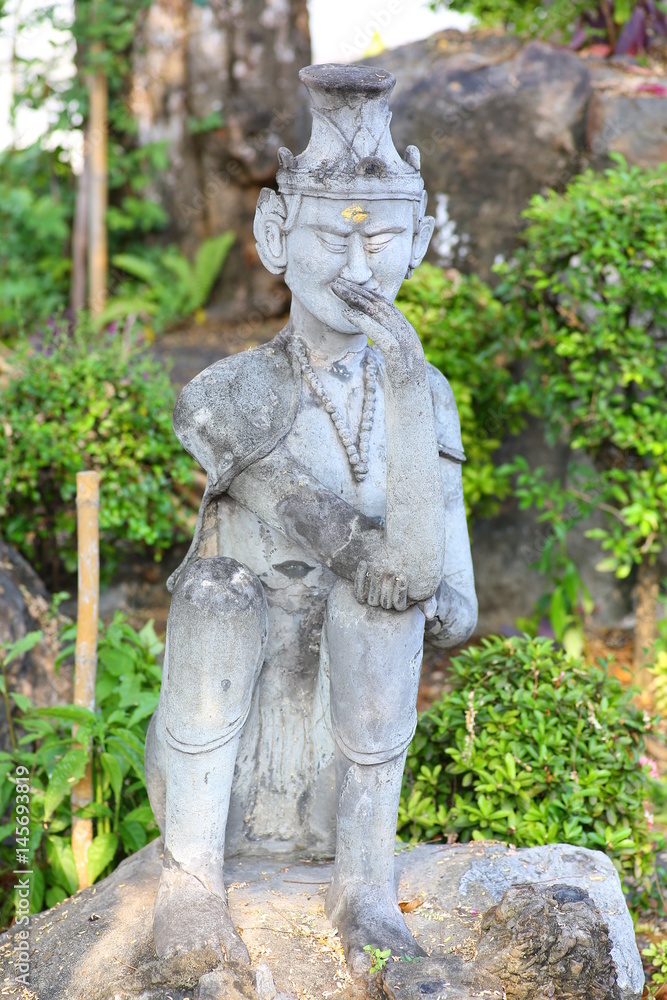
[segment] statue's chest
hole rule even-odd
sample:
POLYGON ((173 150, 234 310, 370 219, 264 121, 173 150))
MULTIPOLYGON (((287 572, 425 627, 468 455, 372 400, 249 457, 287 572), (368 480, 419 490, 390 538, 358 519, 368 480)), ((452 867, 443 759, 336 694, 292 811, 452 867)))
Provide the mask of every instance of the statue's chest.
POLYGON ((298 464, 327 487, 368 516, 384 517, 386 504, 386 445, 383 386, 378 382, 375 393, 368 449, 368 473, 362 481, 356 479, 343 438, 347 430, 356 448, 360 446, 360 429, 364 412, 368 413, 368 392, 362 366, 339 363, 328 369, 316 368, 316 374, 324 392, 324 397, 316 392, 304 376, 302 380, 300 405, 291 429, 283 443, 298 464), (343 426, 337 428, 326 406, 328 400, 335 405, 343 418, 343 426))

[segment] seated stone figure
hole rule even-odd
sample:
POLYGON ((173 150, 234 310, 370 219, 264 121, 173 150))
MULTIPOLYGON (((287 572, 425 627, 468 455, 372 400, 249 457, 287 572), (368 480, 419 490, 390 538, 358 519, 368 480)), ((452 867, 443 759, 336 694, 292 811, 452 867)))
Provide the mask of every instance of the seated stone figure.
POLYGON ((394 955, 420 955, 397 904, 394 880, 395 831, 403 768, 416 723, 416 704, 424 638, 444 648, 461 644, 475 628, 476 601, 461 486, 462 445, 455 402, 445 377, 426 362, 417 334, 393 304, 402 281, 423 260, 432 232, 416 148, 408 147, 403 160, 392 145, 388 101, 395 80, 389 73, 370 67, 315 66, 300 73, 312 97, 313 130, 307 150, 296 158, 285 148, 279 152, 278 193, 265 188, 259 199, 254 229, 261 260, 272 273, 283 273, 293 296, 289 324, 271 343, 215 363, 185 387, 175 408, 174 425, 178 438, 207 472, 207 486, 191 551, 174 577, 161 697, 147 740, 146 771, 152 805, 164 836, 164 865, 153 917, 158 955, 210 946, 229 960, 249 961, 247 951, 228 914, 223 857, 241 853, 336 857, 325 905, 354 974, 367 969, 366 944, 391 949, 394 955))

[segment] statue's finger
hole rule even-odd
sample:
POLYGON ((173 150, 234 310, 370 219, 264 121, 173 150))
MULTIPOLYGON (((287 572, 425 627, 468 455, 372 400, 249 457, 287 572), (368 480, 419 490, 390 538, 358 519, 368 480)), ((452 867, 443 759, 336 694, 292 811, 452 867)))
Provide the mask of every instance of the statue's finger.
POLYGON ((375 607, 379 606, 380 602, 383 574, 382 570, 376 568, 372 568, 369 575, 370 577, 369 583, 367 603, 371 606, 375 607))
POLYGON ((407 599, 408 587, 407 582, 403 576, 395 577, 393 601, 393 605, 396 610, 401 611, 406 610, 407 606, 407 599))
POLYGON ((392 305, 381 293, 378 289, 356 283, 342 277, 338 277, 332 284, 332 287, 336 286, 344 293, 348 293, 364 299, 370 303, 388 306, 392 305))
POLYGON ((381 588, 380 603, 384 609, 389 610, 393 608, 393 604, 395 577, 394 573, 388 573, 383 576, 381 588))
POLYGON ((378 320, 382 317, 386 318, 390 316, 392 307, 382 298, 358 285, 338 279, 330 285, 335 294, 350 306, 378 320))
POLYGON ((427 620, 433 619, 436 615, 437 611, 437 600, 434 594, 429 598, 418 603, 419 606, 427 620))
POLYGON ((366 314, 358 310, 348 309, 344 309, 343 314, 347 320, 361 332, 381 346, 383 339, 387 335, 384 327, 379 323, 366 314))

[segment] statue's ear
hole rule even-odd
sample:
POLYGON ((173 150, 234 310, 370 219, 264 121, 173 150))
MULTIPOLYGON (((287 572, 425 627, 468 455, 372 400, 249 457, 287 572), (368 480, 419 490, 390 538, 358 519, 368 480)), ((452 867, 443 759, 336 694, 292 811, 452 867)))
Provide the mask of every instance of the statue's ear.
POLYGON ((280 274, 284 272, 287 264, 285 232, 283 228, 287 217, 287 209, 283 197, 271 189, 263 188, 260 193, 255 214, 253 230, 256 241, 257 252, 263 264, 271 273, 280 274))
POLYGON ((406 277, 410 277, 414 271, 422 261, 428 248, 434 230, 435 220, 433 216, 422 216, 418 229, 413 238, 412 253, 406 277))

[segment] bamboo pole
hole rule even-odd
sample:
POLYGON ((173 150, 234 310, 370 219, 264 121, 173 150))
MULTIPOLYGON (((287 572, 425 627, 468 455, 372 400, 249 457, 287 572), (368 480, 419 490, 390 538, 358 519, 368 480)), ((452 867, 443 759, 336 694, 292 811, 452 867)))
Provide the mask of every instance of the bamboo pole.
MULTIPOLYGON (((89 309, 93 319, 101 314, 106 304, 108 256, 106 218, 108 195, 108 168, 107 145, 108 111, 108 88, 106 76, 102 70, 96 69, 89 79, 89 126, 87 138, 90 171, 88 181, 89 236, 88 240, 89 286, 89 309)), ((92 54, 101 53, 101 47, 98 43, 90 49, 92 54)))
MULTIPOLYGON (((77 476, 78 572, 78 598, 77 635, 75 657, 74 704, 94 711, 97 659, 97 643, 99 596, 99 537, 98 520, 100 475, 95 472, 79 472, 77 476)), ((87 855, 93 836, 92 819, 84 819, 72 816, 72 847, 76 864, 80 888, 88 887, 87 855)), ((85 775, 73 788, 71 794, 72 812, 83 807, 93 801, 92 765, 89 757, 85 775)))

